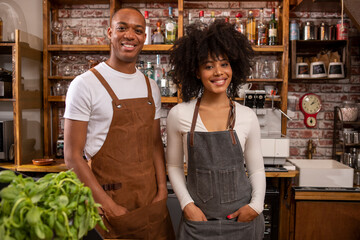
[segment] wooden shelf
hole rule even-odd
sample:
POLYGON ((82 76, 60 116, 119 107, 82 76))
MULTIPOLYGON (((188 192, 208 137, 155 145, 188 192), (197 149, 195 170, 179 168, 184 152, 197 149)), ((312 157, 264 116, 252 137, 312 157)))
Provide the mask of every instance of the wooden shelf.
POLYGON ((9 98, 0 98, 0 102, 15 102, 16 100, 17 99, 9 98))
POLYGON ((109 45, 48 45, 47 48, 48 51, 67 51, 65 52, 72 51, 81 51, 79 52, 88 51, 110 51, 110 49, 109 45))
POLYGON ((177 97, 161 97, 161 103, 178 103, 178 101, 177 97))
POLYGON ((48 79, 51 80, 72 80, 77 76, 48 76, 48 79))
POLYGON ((247 79, 247 82, 283 82, 283 79, 279 79, 281 78, 277 79, 247 79))
POLYGON ((51 102, 65 102, 66 97, 64 96, 48 96, 48 101, 51 102))
POLYGON ((32 164, 25 164, 17 166, 16 169, 17 171, 28 172, 59 172, 68 170, 68 169, 63 161, 56 161, 56 163, 51 165, 43 166, 39 166, 32 164))
POLYGON ((16 169, 16 165, 14 163, 8 162, 0 162, 0 167, 15 171, 16 169))
MULTIPOLYGON (((67 51, 65 52, 72 51, 99 51, 110 51, 110 49, 109 45, 48 45, 48 51, 67 51)), ((145 52, 168 51, 169 51, 173 45, 161 44, 158 45, 144 45, 142 51, 145 52)))
POLYGON ((282 45, 278 45, 270 46, 267 45, 263 46, 254 46, 252 47, 255 52, 283 52, 284 50, 284 46, 282 45))

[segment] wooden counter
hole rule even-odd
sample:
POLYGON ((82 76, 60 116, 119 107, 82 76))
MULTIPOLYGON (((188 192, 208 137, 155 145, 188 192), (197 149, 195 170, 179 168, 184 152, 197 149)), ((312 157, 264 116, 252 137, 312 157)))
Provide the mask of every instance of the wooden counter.
POLYGON ((325 239, 329 240, 346 239, 360 239, 360 233, 359 229, 360 223, 360 188, 336 189, 322 190, 318 190, 318 188, 306 190, 302 189, 298 190, 295 188, 293 200, 292 221, 291 231, 292 235, 288 239, 325 239))

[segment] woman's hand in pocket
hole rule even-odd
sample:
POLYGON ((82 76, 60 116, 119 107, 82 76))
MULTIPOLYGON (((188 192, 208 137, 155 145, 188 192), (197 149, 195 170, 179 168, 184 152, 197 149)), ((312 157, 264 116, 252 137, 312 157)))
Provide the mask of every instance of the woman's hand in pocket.
POLYGON ((129 213, 128 209, 122 206, 117 204, 113 201, 106 206, 108 207, 103 207, 103 209, 105 213, 105 215, 113 217, 118 216, 125 215, 123 214, 129 213))
POLYGON ((184 216, 187 219, 193 221, 207 221, 207 220, 204 214, 201 210, 201 209, 196 206, 193 202, 191 202, 185 206, 183 210, 184 216))
POLYGON ((235 212, 227 216, 228 219, 232 219, 237 217, 237 221, 240 222, 249 222, 255 219, 259 214, 253 209, 248 205, 246 205, 242 207, 235 212))

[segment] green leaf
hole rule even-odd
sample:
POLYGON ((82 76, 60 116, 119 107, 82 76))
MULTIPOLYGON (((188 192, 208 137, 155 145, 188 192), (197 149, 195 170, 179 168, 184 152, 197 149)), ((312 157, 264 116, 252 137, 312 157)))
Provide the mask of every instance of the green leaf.
POLYGON ((51 228, 44 224, 43 227, 44 232, 45 236, 45 239, 47 240, 51 240, 53 237, 53 230, 52 232, 51 228))
POLYGON ((0 182, 3 183, 8 183, 15 179, 17 177, 15 173, 13 171, 9 170, 5 170, 0 172, 0 182))
POLYGON ((59 205, 63 207, 66 207, 69 202, 69 200, 67 196, 63 195, 61 195, 58 199, 59 205))
POLYGON ((12 187, 5 187, 7 188, 3 188, 0 192, 0 196, 1 198, 6 200, 13 201, 19 196, 19 191, 16 191, 18 190, 12 187))
POLYGON ((39 224, 40 220, 41 222, 40 216, 41 218, 41 212, 39 208, 38 207, 34 207, 30 209, 26 216, 26 219, 29 224, 33 226, 39 224))
POLYGON ((41 239, 45 239, 45 235, 43 227, 43 224, 42 223, 40 224, 35 225, 35 233, 37 237, 41 239))
POLYGON ((49 227, 52 228, 54 227, 55 219, 55 212, 49 212, 48 215, 48 220, 47 222, 49 227))
POLYGON ((56 235, 59 237, 64 237, 66 233, 66 229, 64 225, 58 221, 55 221, 54 227, 56 235))

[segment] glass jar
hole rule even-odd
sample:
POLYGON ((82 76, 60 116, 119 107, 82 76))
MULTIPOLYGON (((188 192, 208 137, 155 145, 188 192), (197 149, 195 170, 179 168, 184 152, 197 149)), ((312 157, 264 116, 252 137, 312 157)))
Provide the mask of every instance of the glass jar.
POLYGON ((345 101, 340 105, 341 114, 339 113, 340 116, 338 117, 344 121, 356 121, 358 116, 358 109, 356 103, 353 101, 345 101))

